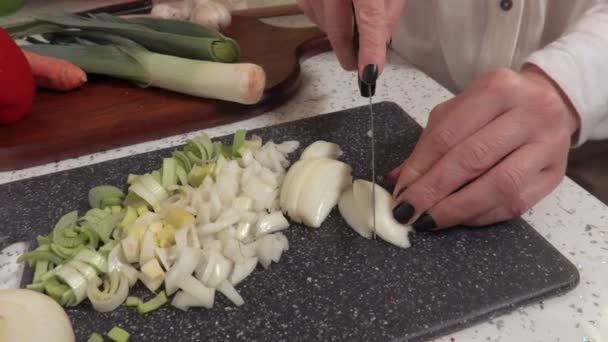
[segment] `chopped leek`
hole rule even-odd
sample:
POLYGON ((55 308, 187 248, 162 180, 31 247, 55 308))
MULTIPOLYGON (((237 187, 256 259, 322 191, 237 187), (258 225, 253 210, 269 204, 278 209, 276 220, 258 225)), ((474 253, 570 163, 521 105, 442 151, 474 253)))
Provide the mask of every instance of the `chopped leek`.
POLYGON ((236 157, 242 157, 243 153, 244 153, 245 147, 246 131, 241 129, 242 130, 237 130, 237 131, 234 135, 233 140, 233 144, 231 148, 231 153, 233 158, 236 157))
POLYGON ((87 342, 102 342, 104 341, 102 336, 100 334, 96 333, 93 333, 88 337, 87 342))
POLYGON ((130 334, 125 330, 121 328, 116 326, 117 327, 114 327, 109 331, 107 335, 112 341, 117 342, 126 342, 129 340, 130 334))
POLYGON ((142 300, 139 298, 131 296, 128 296, 125 303, 126 306, 137 307, 142 303, 142 300))
POLYGON ((161 291, 159 294, 152 299, 144 303, 140 302, 137 308, 138 308, 138 313, 143 314, 153 311, 159 308, 166 303, 167 303, 167 297, 164 291, 161 291))
POLYGON ((109 206, 120 205, 125 197, 124 193, 119 189, 113 186, 106 185, 102 185, 91 189, 89 192, 88 197, 91 208, 98 208, 102 209, 109 206))

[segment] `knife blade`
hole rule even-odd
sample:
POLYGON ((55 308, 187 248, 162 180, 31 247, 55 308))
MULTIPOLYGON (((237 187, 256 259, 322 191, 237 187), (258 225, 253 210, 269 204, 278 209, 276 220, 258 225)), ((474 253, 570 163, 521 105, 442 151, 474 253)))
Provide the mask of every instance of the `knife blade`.
MULTIPOLYGON (((369 106, 368 104, 369 112, 370 130, 369 132, 371 148, 371 157, 372 185, 372 238, 375 239, 376 235, 376 198, 375 194, 376 186, 375 143, 373 97, 375 90, 375 85, 377 74, 377 69, 375 65, 373 65, 373 76, 371 80, 366 77, 364 81, 358 72, 358 84, 361 96, 369 98, 369 106)), ((359 33, 354 3, 351 3, 352 7, 353 21, 353 47, 356 60, 358 60, 359 52, 359 33)))

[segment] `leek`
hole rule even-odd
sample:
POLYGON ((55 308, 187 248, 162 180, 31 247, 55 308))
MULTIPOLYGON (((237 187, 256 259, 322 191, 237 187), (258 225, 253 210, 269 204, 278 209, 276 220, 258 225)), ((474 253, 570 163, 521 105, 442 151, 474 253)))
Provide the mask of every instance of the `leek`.
POLYGON ((125 330, 119 327, 113 327, 107 334, 110 339, 115 342, 127 342, 130 336, 130 334, 125 330))
POLYGON ((88 337, 87 342, 102 342, 104 341, 102 336, 100 334, 96 333, 93 333, 88 337))
POLYGON ((165 291, 161 291, 159 294, 152 299, 144 303, 140 302, 138 306, 137 306, 139 315, 140 314, 144 314, 155 310, 159 308, 166 303, 167 303, 167 297, 165 293, 165 291))
POLYGON ((102 185, 91 189, 89 192, 88 197, 91 208, 98 208, 102 209, 108 206, 121 205, 124 198, 124 193, 119 189, 113 186, 106 185, 102 185))
POLYGON ((39 54, 64 59, 80 67, 88 73, 99 74, 130 80, 144 87, 148 86, 161 88, 198 97, 210 98, 248 104, 254 104, 261 100, 266 81, 265 72, 260 66, 248 63, 238 63, 240 53, 238 45, 235 41, 194 23, 148 18, 144 20, 134 21, 120 19, 107 15, 95 15, 90 18, 86 18, 68 14, 51 14, 38 18, 37 24, 43 28, 36 31, 36 24, 27 24, 7 29, 14 38, 29 37, 33 34, 41 33, 50 43, 43 43, 36 41, 31 45, 24 45, 23 48, 39 54))

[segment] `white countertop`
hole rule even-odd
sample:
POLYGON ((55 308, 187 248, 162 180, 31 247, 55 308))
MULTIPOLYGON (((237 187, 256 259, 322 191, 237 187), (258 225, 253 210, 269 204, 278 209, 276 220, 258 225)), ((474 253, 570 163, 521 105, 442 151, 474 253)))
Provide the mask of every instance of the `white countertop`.
MULTIPOLYGON (((522 308, 512 313, 448 336, 437 341, 596 341, 608 341, 608 209, 605 205, 569 179, 565 179, 555 191, 524 215, 525 219, 573 263, 579 268, 581 278, 579 286, 562 296, 522 308)), ((238 128, 253 129, 363 105, 367 102, 358 95, 355 75, 342 71, 333 53, 326 53, 306 60, 302 65, 302 84, 298 93, 286 104, 269 113, 249 120, 205 130, 211 137, 231 134, 238 128)), ((447 90, 394 54, 389 52, 389 60, 384 72, 378 82, 374 102, 391 101, 396 103, 424 126, 431 108, 453 96, 447 90)), ((183 144, 185 140, 200 133, 196 131, 190 133, 166 138, 13 172, 0 172, 0 184, 140 153, 183 144)), ((275 21, 293 27, 301 21, 288 18, 275 21)))

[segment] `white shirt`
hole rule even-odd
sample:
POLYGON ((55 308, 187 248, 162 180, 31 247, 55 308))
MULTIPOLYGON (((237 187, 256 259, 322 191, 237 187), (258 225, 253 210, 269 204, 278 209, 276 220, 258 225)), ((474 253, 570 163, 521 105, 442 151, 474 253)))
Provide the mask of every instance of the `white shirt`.
POLYGON ((392 49, 455 93, 461 91, 471 82, 485 72, 498 67, 507 67, 517 70, 525 63, 535 64, 551 77, 562 89, 569 98, 581 117, 581 127, 577 147, 589 139, 608 139, 608 0, 408 0, 393 36, 392 49), (501 9, 501 1, 510 1, 512 6, 509 10, 501 9))

